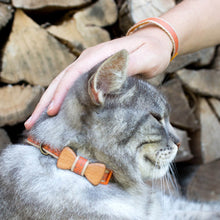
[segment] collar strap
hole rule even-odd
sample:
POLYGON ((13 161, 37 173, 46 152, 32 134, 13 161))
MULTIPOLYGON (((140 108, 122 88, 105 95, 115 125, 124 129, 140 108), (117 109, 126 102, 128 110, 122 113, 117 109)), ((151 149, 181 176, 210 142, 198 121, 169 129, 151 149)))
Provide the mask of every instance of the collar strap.
POLYGON ((28 137, 26 141, 29 144, 39 149, 43 155, 49 155, 57 159, 57 167, 61 169, 65 169, 70 170, 75 173, 79 175, 84 176, 86 177, 88 181, 94 185, 102 184, 107 185, 112 175, 112 171, 108 169, 107 169, 105 165, 101 163, 91 163, 86 159, 80 156, 76 156, 75 152, 69 147, 64 147, 62 151, 61 151, 57 149, 53 149, 48 145, 44 144, 40 144, 40 143, 35 141, 32 137, 28 137))

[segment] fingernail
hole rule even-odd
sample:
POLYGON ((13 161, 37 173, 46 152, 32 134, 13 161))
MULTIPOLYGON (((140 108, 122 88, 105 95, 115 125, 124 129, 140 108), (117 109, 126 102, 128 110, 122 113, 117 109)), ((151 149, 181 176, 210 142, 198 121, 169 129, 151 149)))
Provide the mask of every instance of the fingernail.
POLYGON ((54 106, 54 102, 52 101, 49 106, 47 110, 47 112, 51 111, 52 110, 54 106))
POLYGON ((32 117, 31 115, 26 121, 25 124, 27 124, 31 121, 32 117))
POLYGON ((31 122, 32 118, 32 116, 31 116, 25 121, 24 126, 27 127, 27 125, 31 122))

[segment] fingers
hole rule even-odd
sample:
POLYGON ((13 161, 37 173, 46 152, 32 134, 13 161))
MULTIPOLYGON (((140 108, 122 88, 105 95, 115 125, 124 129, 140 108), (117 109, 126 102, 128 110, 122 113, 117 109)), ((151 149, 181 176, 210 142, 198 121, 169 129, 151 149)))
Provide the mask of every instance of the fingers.
POLYGON ((72 67, 67 70, 57 86, 55 92, 54 90, 52 100, 47 110, 47 114, 51 116, 56 115, 59 111, 65 97, 67 93, 73 84, 76 80, 82 73, 74 68, 74 66, 70 66, 72 67))
MULTIPOLYGON (((48 107, 47 111, 48 115, 52 116, 57 114, 67 93, 69 89, 77 78, 78 78, 81 73, 81 71, 77 71, 77 68, 81 69, 80 68, 77 61, 75 61, 75 62, 71 64, 58 75, 51 83, 47 89, 44 93, 36 107, 30 118, 26 121, 24 125, 27 130, 30 130, 37 120, 43 111, 48 107)), ((83 67, 82 70, 87 68, 83 67)))
POLYGON ((47 111, 48 115, 52 116, 58 113, 59 110, 67 93, 72 86, 73 84, 80 75, 88 71, 98 63, 100 62, 107 57, 108 57, 108 53, 107 52, 103 53, 104 49, 100 46, 100 50, 96 56, 93 55, 98 51, 96 51, 98 46, 85 50, 78 59, 67 68, 66 68, 62 77, 59 81, 57 85, 55 90, 54 90, 50 92, 53 92, 53 96, 47 111))
POLYGON ((31 128, 37 120, 42 112, 44 111, 47 106, 48 106, 52 99, 54 93, 58 85, 64 74, 64 72, 61 72, 51 83, 47 89, 44 93, 36 107, 30 118, 26 121, 24 125, 27 130, 31 129, 31 128))

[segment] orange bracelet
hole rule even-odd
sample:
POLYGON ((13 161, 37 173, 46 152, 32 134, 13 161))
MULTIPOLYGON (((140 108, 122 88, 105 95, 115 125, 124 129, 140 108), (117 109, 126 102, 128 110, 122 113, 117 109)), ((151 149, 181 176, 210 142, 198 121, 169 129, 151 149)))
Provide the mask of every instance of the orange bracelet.
POLYGON ((177 56, 178 52, 178 45, 179 45, 178 41, 178 37, 173 27, 163 19, 161 18, 160 18, 153 17, 149 18, 142 20, 131 27, 128 31, 126 35, 127 36, 133 33, 139 29, 146 26, 146 25, 150 24, 154 24, 163 30, 169 37, 172 43, 173 47, 173 49, 171 55, 171 60, 172 60, 177 56))

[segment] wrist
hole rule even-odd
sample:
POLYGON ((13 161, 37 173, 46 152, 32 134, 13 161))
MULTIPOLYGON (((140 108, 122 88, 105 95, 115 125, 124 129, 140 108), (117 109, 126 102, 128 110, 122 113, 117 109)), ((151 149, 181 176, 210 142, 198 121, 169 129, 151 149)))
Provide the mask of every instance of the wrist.
POLYGON ((128 31, 126 35, 128 35, 127 36, 136 32, 141 29, 145 28, 149 28, 149 25, 157 26, 156 27, 161 29, 169 38, 172 44, 173 48, 171 55, 171 60, 175 58, 175 56, 177 56, 179 44, 178 39, 176 32, 172 26, 165 20, 162 18, 152 17, 140 21, 132 26, 128 31))
POLYGON ((151 42, 152 40, 156 42, 154 43, 157 44, 164 53, 165 51, 170 61, 173 50, 173 45, 168 35, 161 29, 155 25, 153 24, 149 24, 149 25, 138 30, 132 34, 132 36, 140 38, 146 43, 149 43, 149 39, 151 42))

